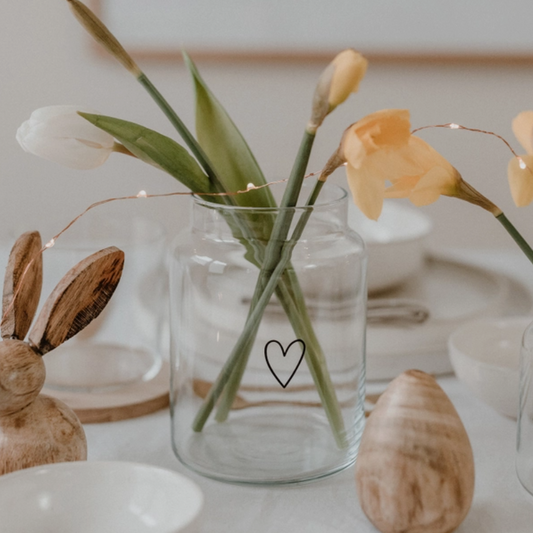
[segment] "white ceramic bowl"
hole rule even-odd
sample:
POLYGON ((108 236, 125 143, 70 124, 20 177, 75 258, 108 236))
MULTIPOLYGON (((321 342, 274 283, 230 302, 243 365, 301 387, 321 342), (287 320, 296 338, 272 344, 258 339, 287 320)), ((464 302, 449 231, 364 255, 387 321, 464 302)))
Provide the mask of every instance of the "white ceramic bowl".
POLYGON ((203 498, 201 491, 191 480, 175 472, 142 464, 115 461, 111 462, 89 461, 51 464, 18 471, 0 477, 0 531, 12 533, 166 533, 189 532, 194 530, 194 524, 202 506, 203 498))
POLYGON ((368 255, 368 292, 378 292, 393 288, 417 273, 422 269, 426 250, 425 245, 425 240, 432 230, 432 222, 426 215, 419 210, 393 201, 384 202, 382 213, 378 221, 373 221, 364 216, 355 205, 351 203, 348 214, 348 225, 361 236, 367 245, 368 255))
POLYGON ((465 323, 451 334, 448 342, 449 354, 452 365, 456 375, 476 396, 499 412, 510 417, 516 418, 518 408, 519 386, 519 370, 520 352, 522 337, 527 325, 532 322, 532 318, 524 317, 499 318, 484 318, 465 323))

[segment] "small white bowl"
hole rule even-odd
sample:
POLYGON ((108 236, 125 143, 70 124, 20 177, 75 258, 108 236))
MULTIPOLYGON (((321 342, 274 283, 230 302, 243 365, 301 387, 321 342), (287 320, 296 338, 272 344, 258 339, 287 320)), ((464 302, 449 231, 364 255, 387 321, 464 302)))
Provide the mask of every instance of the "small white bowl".
POLYGON ((367 279, 369 292, 380 292, 395 287, 420 271, 423 267, 426 250, 425 240, 432 230, 432 222, 425 214, 418 210, 393 201, 384 202, 382 213, 378 221, 371 220, 364 216, 355 205, 351 204, 348 213, 348 225, 361 236, 367 245, 368 257, 368 274, 367 279))
POLYGON ((192 531, 203 502, 203 496, 197 485, 187 478, 173 471, 141 464, 115 461, 111 462, 86 461, 53 464, 35 467, 0 476, 0 530, 11 533, 49 532, 68 533, 92 533, 96 532, 131 533, 172 533, 192 531))
POLYGON ((484 318, 466 323, 453 332, 449 337, 448 346, 451 363, 456 375, 476 396, 499 412, 509 417, 516 418, 518 409, 519 387, 519 367, 521 343, 523 334, 527 326, 532 322, 532 318, 526 317, 511 317, 502 319, 494 318, 484 318))

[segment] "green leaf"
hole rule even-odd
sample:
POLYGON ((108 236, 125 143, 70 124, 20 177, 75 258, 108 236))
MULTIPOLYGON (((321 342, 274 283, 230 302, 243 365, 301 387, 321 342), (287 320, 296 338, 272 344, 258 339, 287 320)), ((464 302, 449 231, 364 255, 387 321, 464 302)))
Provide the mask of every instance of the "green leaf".
POLYGON ((143 161, 166 172, 176 178, 193 192, 212 192, 210 180, 204 173, 194 158, 180 145, 172 139, 155 131, 134 123, 111 117, 79 112, 81 116, 99 128, 111 135, 126 147, 130 152, 143 161))
MULTIPOLYGON (((250 182, 257 186, 264 185, 266 181, 258 164, 247 143, 223 107, 211 92, 201 77, 195 65, 188 55, 184 52, 185 61, 193 78, 196 92, 196 128, 198 141, 217 171, 226 191, 246 190, 250 182)), ((236 201, 240 205, 258 207, 276 207, 275 201, 269 187, 234 196, 236 201)))

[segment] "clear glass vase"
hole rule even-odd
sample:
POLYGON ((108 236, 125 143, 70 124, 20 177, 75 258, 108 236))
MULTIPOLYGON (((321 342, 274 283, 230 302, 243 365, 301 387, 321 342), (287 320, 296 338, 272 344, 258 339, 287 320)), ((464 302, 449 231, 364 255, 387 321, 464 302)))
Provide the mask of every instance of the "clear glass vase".
POLYGON ((522 344, 520 358, 520 376, 518 422, 517 425, 517 450, 516 467, 518 478, 526 490, 533 495, 533 322, 527 326, 522 339, 522 344))
POLYGON ((303 216, 308 219, 300 239, 278 243, 275 270, 261 273, 259 267, 272 252, 267 247, 271 228, 281 209, 230 207, 195 198, 192 210, 192 226, 178 236, 170 261, 171 381, 172 440, 176 455, 185 465, 206 476, 227 482, 265 484, 293 483, 311 480, 335 473, 354 463, 364 424, 366 286, 366 253, 361 238, 347 227, 347 194, 342 188, 326 185, 313 208, 290 208, 291 222, 289 238, 303 216), (255 290, 259 280, 262 290, 255 290))
MULTIPOLYGON (((104 216, 97 210, 88 213, 68 230, 44 256, 43 296, 48 296, 64 274, 78 262, 99 250, 114 245, 124 251, 126 258, 121 280, 111 300, 99 317, 79 334, 48 354, 45 359, 47 388, 74 393, 108 393, 119 392, 137 384, 147 383, 158 374, 163 364, 164 328, 168 327, 165 302, 168 290, 166 264, 167 241, 165 231, 161 225, 150 219, 136 216, 133 207, 121 208, 114 211, 104 209, 104 216)), ((54 235, 46 230, 42 235, 54 235)))

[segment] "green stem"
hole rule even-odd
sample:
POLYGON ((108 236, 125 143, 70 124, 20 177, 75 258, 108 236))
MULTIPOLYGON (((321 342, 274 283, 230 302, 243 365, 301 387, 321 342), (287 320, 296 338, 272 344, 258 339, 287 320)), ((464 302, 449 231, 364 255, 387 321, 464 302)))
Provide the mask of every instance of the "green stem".
POLYGON ((500 213, 502 214, 496 215, 496 219, 500 222, 517 244, 524 253, 531 263, 533 263, 533 250, 514 226, 507 218, 504 213, 500 213))
MULTIPOLYGON (((338 446, 342 448, 347 445, 344 424, 331 378, 327 368, 326 361, 312 327, 304 336, 308 349, 305 354, 305 358, 316 386, 338 446)), ((305 205, 306 209, 302 214, 289 240, 285 243, 281 253, 281 258, 269 281, 276 281, 283 271, 291 257, 292 251, 298 242, 304 230, 312 212, 312 208, 325 182, 318 180, 305 205)), ((243 356, 237 361, 235 369, 229 378, 217 414, 217 420, 221 421, 225 419, 229 413, 239 386, 241 378, 247 363, 247 357, 243 356)), ((261 321, 256 321, 255 311, 260 304, 258 301, 251 309, 253 317, 248 320, 253 323, 250 327, 248 321, 243 332, 243 337, 253 336, 254 339, 261 321)), ((292 321, 293 328, 298 332, 305 328, 305 319, 308 315, 304 312, 305 316, 300 315, 302 322, 292 321)), ((262 303, 268 290, 267 304, 273 292, 268 289, 269 285, 262 291, 260 300, 262 303)), ((302 312, 306 307, 302 306, 302 312)), ((260 310, 262 315, 264 309, 260 310)))
MULTIPOLYGON (((200 410, 193 426, 195 430, 200 431, 205 423, 223 390, 224 396, 220 405, 217 420, 224 420, 231 407, 248 359, 248 354, 241 349, 250 345, 250 339, 255 337, 264 311, 281 276, 289 273, 286 269, 294 247, 301 237, 312 211, 311 207, 316 201, 324 182, 318 181, 306 204, 307 209, 302 214, 289 241, 285 241, 275 268, 267 282, 255 300, 255 305, 251 306, 250 313, 243 331, 226 364, 210 391, 203 406, 200 410)), ((310 322, 303 297, 294 295, 300 304, 296 313, 286 309, 293 328, 307 341, 306 360, 338 445, 341 449, 347 445, 343 419, 333 385, 328 371, 325 358, 310 322)), ((291 294, 285 294, 282 303, 292 302, 291 294)), ((282 282, 279 287, 287 287, 282 282)))
MULTIPOLYGON (((316 135, 306 130, 300 145, 299 151, 280 205, 280 210, 277 216, 265 251, 264 258, 255 289, 249 314, 246 323, 245 328, 231 354, 230 359, 243 357, 243 361, 239 366, 235 368, 236 376, 242 375, 249 353, 244 356, 239 353, 246 344, 251 348, 257 331, 248 327, 256 306, 261 299, 263 291, 273 269, 278 261, 283 243, 287 235, 293 215, 293 210, 287 208, 296 205, 314 140, 316 135)), ((206 400, 202 406, 193 424, 194 431, 201 431, 230 376, 225 377, 221 372, 211 390, 214 396, 213 402, 206 400), (224 381, 224 385, 218 386, 219 379, 224 381)), ((232 386, 232 392, 227 396, 227 400, 231 406, 239 384, 240 380, 232 386)), ((263 304, 266 306, 268 300, 263 304)), ((256 327, 260 326, 258 321, 256 327)))
MULTIPOLYGON (((296 205, 315 136, 315 131, 306 131, 286 190, 282 200, 280 215, 276 219, 270 240, 265 251, 263 264, 258 282, 257 288, 264 288, 281 253, 293 216, 292 210, 282 208, 296 205)), ((338 422, 342 422, 333 387, 327 385, 329 377, 326 370, 326 389, 323 391, 323 381, 320 376, 322 367, 320 361, 324 358, 306 312, 300 316, 302 305, 306 305, 302 298, 293 299, 294 292, 290 277, 286 283, 282 283, 276 290, 294 328, 307 333, 313 347, 308 354, 308 363, 311 369, 334 431, 337 442, 344 443, 338 422), (332 393, 335 403, 330 399, 332 393)), ((137 78, 179 133, 210 179, 217 192, 225 192, 222 182, 199 144, 186 126, 162 95, 145 74, 141 73, 137 78)), ((194 426, 197 431, 202 429, 233 369, 226 364, 220 378, 222 384, 211 389, 214 400, 205 402, 195 420, 194 426)), ((256 261, 261 256, 246 224, 239 220, 235 220, 237 226, 246 240, 252 244, 256 261)), ((255 338, 255 333, 239 349, 244 362, 243 371, 255 338)), ((228 400, 235 396, 240 382, 239 377, 227 396, 228 400)), ((222 201, 227 205, 236 205, 231 196, 222 196, 222 201)), ((268 299, 258 313, 257 328, 268 299)), ((283 270, 280 270, 274 281, 278 282, 283 270)), ((242 373, 236 372, 236 376, 242 376, 242 373)), ((288 260, 283 264, 288 265, 288 260)))
MULTIPOLYGON (((309 133, 306 129, 291 174, 280 205, 280 210, 276 218, 265 252, 265 256, 251 301, 250 309, 247 319, 246 325, 249 319, 276 264, 287 236, 294 213, 292 207, 296 205, 303 181, 305 172, 315 137, 315 133, 309 133)), ((248 354, 242 357, 228 382, 218 410, 217 420, 222 421, 227 418, 237 392, 249 358, 251 348, 257 334, 258 324, 256 328, 247 333, 250 338, 248 354)))
MULTIPOLYGON (((243 355, 239 361, 232 375, 229 379, 219 404, 217 413, 216 420, 220 422, 225 420, 229 414, 240 385, 241 380, 247 365, 249 357, 249 353, 245 356, 243 355)), ((256 337, 260 323, 259 321, 254 329, 247 331, 248 322, 252 313, 255 309, 262 294, 266 283, 270 274, 264 267, 260 273, 252 299, 244 332, 250 339, 252 344, 256 337)), ((290 241, 282 243, 286 247, 290 247, 289 256, 294 246, 293 241, 299 239, 308 220, 312 209, 309 209, 304 211, 293 234, 290 241)), ((311 207, 315 202, 322 187, 324 182, 318 181, 309 198, 306 207, 311 207)), ((291 220, 294 210, 289 209, 291 212, 291 220)), ((285 253, 284 247, 280 253, 285 253)), ((281 212, 277 217, 281 219, 281 212)), ((290 309, 288 315, 291 320, 290 309)), ((263 263, 267 266, 267 260, 263 263)), ((284 297, 281 301, 285 301, 284 297)))
POLYGON ((209 161, 207 156, 190 131, 156 87, 152 83, 145 74, 141 72, 137 79, 150 95, 181 136, 184 141, 205 171, 219 192, 223 191, 222 183, 213 167, 209 161))

